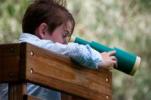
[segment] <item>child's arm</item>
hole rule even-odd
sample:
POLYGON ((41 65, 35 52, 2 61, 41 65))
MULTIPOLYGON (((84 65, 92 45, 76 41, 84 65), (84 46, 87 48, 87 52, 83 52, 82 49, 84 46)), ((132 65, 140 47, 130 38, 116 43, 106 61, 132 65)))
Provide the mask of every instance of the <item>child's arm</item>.
POLYGON ((75 43, 70 43, 66 45, 58 43, 53 43, 49 44, 49 43, 43 48, 45 48, 58 53, 71 57, 72 59, 80 64, 93 69, 97 69, 101 67, 107 68, 108 69, 112 69, 113 67, 116 63, 116 59, 113 55, 115 54, 115 51, 100 53, 93 49, 88 45, 82 45, 75 43))
POLYGON ((78 63, 84 66, 94 69, 98 69, 98 68, 102 61, 102 57, 101 57, 100 53, 93 49, 88 45, 80 45, 76 43, 70 43, 66 45, 58 43, 46 43, 48 44, 43 47, 44 48, 50 50, 57 53, 65 55, 71 57, 71 59, 72 59, 78 63))

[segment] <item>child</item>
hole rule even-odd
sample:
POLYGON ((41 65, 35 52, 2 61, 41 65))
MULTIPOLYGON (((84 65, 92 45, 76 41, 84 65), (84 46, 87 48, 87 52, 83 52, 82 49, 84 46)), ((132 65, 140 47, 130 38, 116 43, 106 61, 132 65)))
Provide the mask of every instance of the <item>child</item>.
MULTIPOLYGON (((102 67, 109 69, 113 67, 116 63, 116 59, 114 55, 115 51, 110 52, 100 53, 91 48, 89 45, 80 45, 76 43, 68 43, 71 36, 73 32, 75 24, 74 18, 72 16, 65 7, 60 4, 59 3, 52 0, 37 0, 32 3, 32 5, 31 3, 27 9, 23 18, 22 27, 23 32, 20 36, 19 40, 21 41, 19 42, 26 42, 54 52, 68 56, 75 61, 80 64, 84 66, 88 67, 92 69, 98 69, 102 67)), ((45 100, 61 100, 61 98, 60 93, 53 90, 49 90, 45 88, 35 85, 29 83, 27 88, 28 94, 41 97, 45 100)))

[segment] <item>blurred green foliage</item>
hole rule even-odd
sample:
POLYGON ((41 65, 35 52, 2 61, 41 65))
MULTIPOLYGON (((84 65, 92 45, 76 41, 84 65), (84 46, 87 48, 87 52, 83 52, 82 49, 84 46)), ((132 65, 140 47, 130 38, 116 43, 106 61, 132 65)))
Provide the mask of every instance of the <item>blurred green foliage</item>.
MULTIPOLYGON (((150 21, 151 15, 151 0, 67 0, 67 7, 73 15, 76 21, 76 27, 74 33, 75 36, 80 36, 88 40, 94 40, 105 44, 113 47, 115 46, 135 53, 142 57, 142 61, 140 70, 136 74, 136 75, 132 77, 118 71, 113 70, 113 100, 151 100, 151 66, 150 68, 151 62, 151 19, 150 21)), ((19 35, 21 32, 21 20, 26 8, 31 1, 32 0, 0 0, 0 43, 17 42, 19 35)))

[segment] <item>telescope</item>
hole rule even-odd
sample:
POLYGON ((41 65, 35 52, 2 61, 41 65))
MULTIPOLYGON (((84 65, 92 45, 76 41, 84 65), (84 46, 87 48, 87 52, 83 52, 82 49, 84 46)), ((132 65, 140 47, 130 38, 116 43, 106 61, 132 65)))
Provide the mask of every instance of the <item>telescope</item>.
POLYGON ((104 52, 114 51, 112 50, 116 51, 115 57, 117 58, 117 66, 118 67, 114 68, 125 73, 129 75, 133 75, 131 76, 135 75, 136 72, 139 68, 141 62, 141 58, 135 54, 134 53, 130 53, 121 49, 114 47, 116 48, 111 48, 100 43, 93 41, 90 42, 85 40, 78 37, 76 37, 72 39, 73 42, 84 45, 88 45, 87 44, 91 46, 92 48, 101 53, 104 52))

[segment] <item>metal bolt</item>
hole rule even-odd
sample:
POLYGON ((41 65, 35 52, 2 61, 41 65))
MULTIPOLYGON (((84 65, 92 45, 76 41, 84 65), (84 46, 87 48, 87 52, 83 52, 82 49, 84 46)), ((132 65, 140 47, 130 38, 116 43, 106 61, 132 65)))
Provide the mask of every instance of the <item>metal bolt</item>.
POLYGON ((33 51, 31 51, 30 54, 32 57, 34 55, 33 51))
POLYGON ((109 78, 106 78, 106 82, 109 82, 109 78))
POLYGON ((31 67, 30 71, 31 75, 33 73, 33 69, 31 67))
POLYGON ((106 96, 106 99, 108 100, 109 98, 109 96, 106 96))

